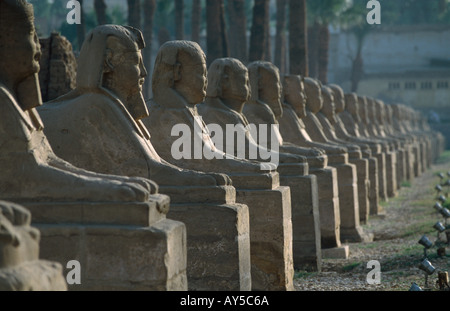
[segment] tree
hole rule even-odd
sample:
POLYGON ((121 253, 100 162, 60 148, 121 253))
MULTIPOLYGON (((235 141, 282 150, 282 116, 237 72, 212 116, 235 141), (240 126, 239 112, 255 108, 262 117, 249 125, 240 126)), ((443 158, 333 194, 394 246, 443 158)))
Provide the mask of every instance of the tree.
POLYGON ((94 7, 97 19, 98 26, 99 25, 107 24, 106 7, 104 0, 95 0, 94 3, 94 7))
POLYGON ((138 29, 141 29, 141 15, 140 0, 127 0, 128 4, 128 25, 138 29))
POLYGON ((255 0, 253 11, 253 18, 252 22, 250 42, 249 59, 250 62, 258 60, 266 60, 267 42, 269 35, 268 14, 269 16, 269 0, 255 0))
POLYGON ((289 0, 289 63, 290 73, 297 75, 308 76, 308 57, 307 34, 307 13, 306 0, 289 0))
POLYGON ((311 61, 314 61, 313 67, 318 79, 327 85, 328 81, 328 69, 329 43, 330 39, 329 26, 331 23, 338 24, 340 13, 344 12, 348 4, 346 0, 308 0, 308 11, 310 14, 310 20, 314 21, 311 32, 313 36, 310 41, 311 47, 316 53, 317 57, 313 57, 311 61))
POLYGON ((240 60, 244 63, 246 63, 248 58, 247 53, 247 20, 246 13, 245 0, 229 0, 227 8, 229 19, 230 54, 231 56, 240 60))
POLYGON ((81 23, 76 25, 77 31, 77 37, 78 47, 80 51, 82 46, 82 45, 84 42, 86 30, 85 23, 85 15, 83 7, 83 0, 79 0, 80 5, 81 23))
POLYGON ((195 42, 200 43, 200 34, 201 16, 202 10, 201 1, 199 0, 193 0, 192 10, 191 21, 191 40, 195 42))
POLYGON ((143 51, 143 57, 144 65, 146 68, 149 75, 146 79, 144 87, 144 95, 146 98, 150 97, 151 91, 151 79, 150 79, 152 60, 152 51, 153 31, 154 17, 156 6, 156 0, 143 0, 144 20, 144 34, 143 32, 145 43, 146 41, 146 46, 143 51))
POLYGON ((184 1, 182 0, 175 0, 175 26, 176 30, 175 32, 175 36, 177 40, 183 40, 184 38, 184 1))
POLYGON ((225 24, 225 19, 224 4, 223 0, 207 0, 206 3, 207 25, 207 61, 208 65, 217 58, 228 57, 229 53, 228 42, 225 24))
POLYGON ((277 0, 276 3, 277 7, 276 30, 276 38, 275 47, 276 45, 274 63, 280 70, 280 73, 283 74, 286 72, 286 11, 288 0, 277 0))

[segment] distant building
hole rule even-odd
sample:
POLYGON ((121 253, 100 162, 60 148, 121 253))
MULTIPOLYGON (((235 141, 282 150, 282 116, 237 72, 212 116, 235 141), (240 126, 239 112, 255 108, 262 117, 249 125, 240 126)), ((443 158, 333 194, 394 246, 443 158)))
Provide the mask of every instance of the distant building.
MULTIPOLYGON (((365 38, 362 53, 364 75, 358 86, 358 93, 383 99, 387 102, 402 102, 417 108, 445 108, 450 109, 450 52, 449 48, 450 36, 450 26, 399 26, 390 28, 381 28, 368 34, 365 38)), ((349 91, 351 86, 350 81, 352 62, 356 53, 356 38, 349 32, 337 32, 332 34, 330 45, 330 55, 329 80, 343 86, 345 90, 349 91)))

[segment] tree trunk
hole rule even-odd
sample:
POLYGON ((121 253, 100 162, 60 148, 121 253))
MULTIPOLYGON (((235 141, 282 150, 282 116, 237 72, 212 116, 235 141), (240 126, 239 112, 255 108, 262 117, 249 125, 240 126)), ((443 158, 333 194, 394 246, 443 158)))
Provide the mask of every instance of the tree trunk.
POLYGON ((297 75, 308 76, 308 57, 307 34, 306 4, 306 0, 289 0, 289 53, 290 73, 297 75))
POLYGON ((229 56, 227 38, 225 29, 224 6, 223 0, 210 0, 206 2, 207 28, 207 62, 208 66, 213 61, 218 58, 227 57, 229 56))
POLYGON ((319 48, 319 34, 320 24, 316 21, 312 26, 308 28, 308 48, 309 72, 309 76, 317 79, 319 75, 318 72, 318 66, 319 60, 318 62, 319 48))
POLYGON ((145 98, 149 98, 151 95, 151 78, 152 68, 151 70, 152 62, 152 53, 153 29, 154 17, 156 6, 156 0, 144 0, 143 4, 144 16, 144 34, 143 32, 145 43, 146 41, 146 46, 143 51, 143 57, 144 65, 148 73, 143 90, 145 98))
POLYGON ((266 9, 264 24, 266 34, 265 49, 264 56, 264 60, 271 62, 272 62, 272 54, 271 43, 272 39, 271 37, 270 18, 270 0, 266 2, 266 9))
POLYGON ((328 84, 328 65, 329 49, 330 35, 329 31, 328 24, 324 24, 320 26, 319 35, 319 48, 318 61, 319 59, 318 68, 318 75, 319 73, 318 79, 324 84, 328 84))
POLYGON ((77 38, 78 48, 80 52, 83 43, 84 43, 86 27, 85 29, 85 16, 83 8, 83 0, 79 0, 80 6, 80 13, 81 15, 80 19, 81 23, 76 26, 77 34, 77 38))
POLYGON ((128 25, 138 29, 141 30, 141 17, 140 4, 140 0, 127 0, 128 4, 128 25))
POLYGON ((279 69, 281 74, 286 74, 286 12, 287 0, 277 0, 277 12, 276 29, 276 33, 275 54, 274 63, 279 69))
POLYGON ((357 92, 359 83, 362 78, 363 74, 363 66, 362 51, 364 36, 357 36, 357 54, 352 64, 351 83, 351 92, 357 92))
POLYGON ((94 5, 96 15, 97 19, 97 23, 98 25, 102 25, 107 24, 106 11, 106 5, 104 1, 105 0, 95 0, 94 5))
POLYGON ((250 62, 258 60, 264 60, 266 56, 265 57, 266 46, 268 38, 268 26, 267 24, 268 18, 267 18, 269 6, 269 0, 255 0, 253 11, 253 18, 251 30, 250 46, 249 57, 250 62))
POLYGON ((177 40, 183 40, 184 38, 184 0, 175 0, 175 24, 176 32, 175 36, 177 40))
POLYGON ((240 60, 244 63, 246 63, 248 58, 247 53, 247 19, 245 9, 245 0, 229 0, 228 3, 229 24, 230 48, 230 54, 231 56, 240 60))
POLYGON ((191 25, 191 41, 195 42, 200 43, 200 34, 201 14, 202 9, 201 6, 201 1, 199 0, 193 0, 192 8, 191 25))

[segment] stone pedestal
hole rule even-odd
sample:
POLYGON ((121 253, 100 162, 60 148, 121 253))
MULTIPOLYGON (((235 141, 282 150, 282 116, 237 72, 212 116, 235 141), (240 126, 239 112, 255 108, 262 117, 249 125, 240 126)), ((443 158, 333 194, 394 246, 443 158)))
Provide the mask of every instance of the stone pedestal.
POLYGON ((332 248, 341 246, 340 235, 340 217, 338 189, 337 170, 333 167, 326 167, 324 168, 311 168, 310 172, 317 177, 319 201, 319 206, 321 241, 321 248, 332 248))
MULTIPOLYGON (((387 188, 386 166, 386 153, 384 152, 380 152, 382 153, 377 153, 373 155, 377 158, 378 164, 378 183, 379 189, 378 196, 379 194, 379 199, 383 201, 388 201, 387 188)), ((378 210, 371 210, 371 214, 376 215, 378 212, 378 210)))
POLYGON ((398 150, 397 157, 397 189, 401 188, 402 183, 407 180, 406 172, 407 168, 406 157, 406 151, 402 146, 402 148, 398 150))
POLYGON ((213 290, 224 291, 251 291, 250 241, 249 212, 247 205, 234 203, 221 205, 205 204, 171 204, 170 210, 168 214, 169 218, 183 222, 186 226, 187 236, 187 267, 188 289, 198 291, 209 291, 213 290))
POLYGON ((280 165, 279 169, 280 175, 280 183, 284 186, 289 186, 291 195, 292 211, 293 251, 294 268, 303 271, 321 271, 321 241, 320 226, 319 201, 317 177, 314 175, 290 175, 290 165, 280 165))
POLYGON ((252 281, 252 290, 259 291, 264 291, 268 290, 275 291, 293 290, 293 281, 294 271, 293 264, 291 202, 290 187, 280 186, 280 175, 276 172, 262 175, 230 175, 236 188, 236 202, 245 204, 249 207, 250 230, 251 269, 252 281))
POLYGON ((186 229, 183 223, 165 218, 169 207, 169 197, 162 195, 153 195, 147 203, 86 203, 82 202, 64 203, 21 203, 33 213, 33 223, 41 232, 41 258, 59 262, 65 266, 70 260, 77 260, 81 267, 81 285, 69 285, 69 290, 159 290, 187 290, 186 265, 186 229))
POLYGON ((322 255, 324 259, 348 259, 349 255, 349 246, 347 245, 343 245, 340 247, 333 248, 327 249, 322 249, 322 255))
POLYGON ((358 196, 359 212, 359 219, 360 223, 365 223, 368 221, 368 217, 370 213, 369 193, 370 189, 369 172, 369 161, 366 159, 349 159, 349 162, 355 165, 357 169, 357 188, 358 188, 357 192, 358 196))
POLYGON ((387 195, 389 198, 396 197, 398 193, 397 192, 397 178, 396 174, 397 168, 397 154, 394 150, 390 152, 386 153, 386 187, 387 195))
POLYGON ((356 165, 349 163, 347 156, 342 162, 341 155, 339 157, 329 156, 329 164, 336 168, 337 172, 339 197, 340 223, 340 241, 356 242, 360 242, 365 240, 359 221, 359 211, 358 190, 356 165))
MULTIPOLYGON (((378 161, 376 157, 371 157, 373 158, 369 158, 369 180, 370 184, 369 193, 369 216, 372 215, 376 215, 381 212, 379 201, 379 177, 378 175, 380 171, 378 167, 378 161)), ((360 217, 361 220, 361 214, 360 217)))

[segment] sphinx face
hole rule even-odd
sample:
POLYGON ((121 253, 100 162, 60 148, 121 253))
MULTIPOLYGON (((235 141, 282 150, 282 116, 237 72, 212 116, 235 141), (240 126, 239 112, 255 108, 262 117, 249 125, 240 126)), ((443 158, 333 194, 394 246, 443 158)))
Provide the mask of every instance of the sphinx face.
POLYGON ((261 74, 259 86, 259 99, 270 106, 274 114, 277 119, 281 117, 283 112, 281 102, 282 88, 280 79, 278 74, 274 72, 269 71, 265 70, 261 70, 261 74))
POLYGON ((314 114, 318 112, 322 109, 323 103, 323 99, 320 85, 315 81, 311 79, 305 79, 305 88, 306 94, 308 98, 306 103, 306 107, 314 114))
POLYGON ((179 69, 178 78, 174 85, 174 89, 190 104, 198 104, 204 101, 206 96, 207 84, 207 70, 206 61, 203 57, 197 56, 183 55, 183 53, 178 57, 179 69))
POLYGON ((230 66, 226 73, 227 77, 227 82, 221 85, 226 85, 222 90, 222 99, 231 99, 236 100, 241 102, 245 102, 249 99, 250 95, 250 84, 248 72, 247 70, 237 69, 239 68, 233 69, 230 66))
POLYGON ((323 98, 323 106, 321 110, 327 118, 331 120, 335 117, 335 109, 334 98, 332 94, 328 88, 323 86, 322 90, 323 98))
POLYGON ((285 92, 284 95, 284 101, 292 107, 296 113, 299 118, 302 118, 306 116, 306 101, 307 97, 306 96, 304 84, 300 77, 301 76, 285 76, 283 86, 285 92))
POLYGON ((39 41, 34 26, 31 21, 28 20, 16 28, 13 36, 4 36, 11 39, 6 42, 1 42, 0 46, 2 46, 4 50, 0 52, 0 68, 6 71, 6 75, 11 79, 17 83, 22 81, 31 76, 39 72, 40 68, 39 61, 40 61, 41 53, 39 41), (11 70, 6 69, 11 67, 11 70))

